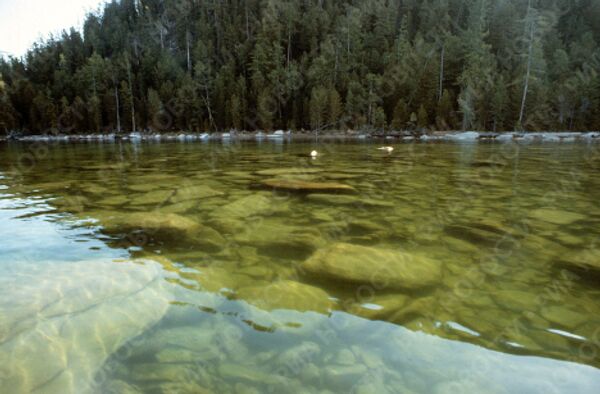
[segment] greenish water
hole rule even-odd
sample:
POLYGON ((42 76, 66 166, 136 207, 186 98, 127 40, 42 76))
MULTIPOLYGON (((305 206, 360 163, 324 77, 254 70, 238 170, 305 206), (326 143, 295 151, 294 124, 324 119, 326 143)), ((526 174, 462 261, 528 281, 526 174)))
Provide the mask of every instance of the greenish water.
POLYGON ((320 143, 272 141, 261 143, 180 143, 0 144, 0 392, 187 393, 217 392, 398 393, 460 392, 525 393, 592 393, 600 390, 600 250, 600 146, 575 143, 525 144, 396 144, 391 154, 372 143, 320 143), (321 153, 315 160, 308 156, 313 148, 321 153))

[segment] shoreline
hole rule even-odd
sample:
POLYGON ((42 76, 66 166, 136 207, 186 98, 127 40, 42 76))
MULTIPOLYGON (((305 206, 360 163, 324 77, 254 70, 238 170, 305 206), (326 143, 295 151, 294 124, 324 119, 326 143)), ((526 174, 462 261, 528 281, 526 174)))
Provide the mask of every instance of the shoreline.
POLYGON ((59 141, 71 142, 82 141, 219 141, 227 141, 231 140, 246 141, 254 140, 261 141, 273 141, 290 140, 305 141, 317 138, 321 140, 379 140, 402 141, 496 141, 506 142, 513 141, 583 141, 600 140, 600 131, 570 132, 549 131, 545 132, 490 132, 468 131, 464 132, 450 131, 440 131, 423 134, 414 134, 410 132, 371 133, 365 132, 324 132, 320 133, 308 132, 295 132, 279 130, 271 133, 259 132, 232 132, 196 133, 183 132, 153 133, 142 133, 138 132, 117 134, 113 133, 104 134, 100 133, 84 134, 58 134, 54 135, 44 134, 39 134, 20 136, 0 136, 0 141, 11 141, 34 142, 46 141, 50 142, 59 141))

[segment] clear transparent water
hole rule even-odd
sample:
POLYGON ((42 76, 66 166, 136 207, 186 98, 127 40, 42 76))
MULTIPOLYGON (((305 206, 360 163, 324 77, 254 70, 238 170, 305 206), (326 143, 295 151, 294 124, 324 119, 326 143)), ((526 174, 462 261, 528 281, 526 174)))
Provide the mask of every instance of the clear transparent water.
POLYGON ((2 144, 0 152, 0 392, 148 392, 152 393, 251 392, 596 392, 600 386, 600 255, 596 245, 600 231, 600 151, 597 144, 398 144, 390 155, 373 143, 329 143, 270 141, 262 143, 178 143, 2 144), (331 182, 353 187, 343 193, 273 190, 264 183, 331 182), (409 278, 376 274, 378 265, 399 257, 428 268, 409 278), (321 153, 316 160, 308 156, 313 148, 321 153))

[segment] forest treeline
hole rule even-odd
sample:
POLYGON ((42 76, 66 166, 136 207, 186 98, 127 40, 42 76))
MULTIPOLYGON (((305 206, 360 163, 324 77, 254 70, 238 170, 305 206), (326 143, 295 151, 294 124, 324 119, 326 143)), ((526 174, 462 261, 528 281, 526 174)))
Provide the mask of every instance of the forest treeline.
POLYGON ((73 133, 119 131, 188 131, 300 129, 443 130, 600 130, 600 0, 148 0, 113 0, 87 16, 81 33, 73 29, 35 45, 24 57, 0 60, 0 131, 32 133, 49 132, 73 133))

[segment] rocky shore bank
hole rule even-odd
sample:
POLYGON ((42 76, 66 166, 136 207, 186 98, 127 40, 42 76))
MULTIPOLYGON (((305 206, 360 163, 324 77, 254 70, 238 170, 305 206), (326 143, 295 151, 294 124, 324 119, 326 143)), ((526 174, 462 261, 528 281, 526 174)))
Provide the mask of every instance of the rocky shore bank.
POLYGON ((333 131, 323 132, 299 131, 287 131, 280 130, 273 132, 236 132, 192 133, 188 132, 170 133, 137 132, 133 133, 83 134, 45 134, 0 136, 0 141, 12 140, 23 141, 114 141, 119 140, 144 141, 173 141, 260 140, 308 140, 317 138, 321 140, 354 140, 381 139, 401 141, 497 141, 505 142, 514 141, 533 141, 556 142, 585 141, 600 140, 600 131, 590 132, 482 132, 475 131, 457 132, 444 132, 417 133, 408 131, 390 132, 363 132, 357 131, 337 132, 333 131))

